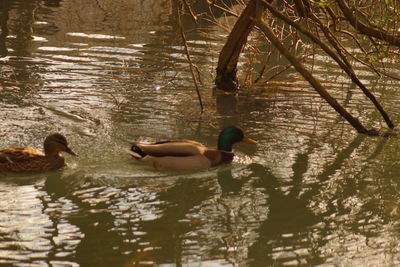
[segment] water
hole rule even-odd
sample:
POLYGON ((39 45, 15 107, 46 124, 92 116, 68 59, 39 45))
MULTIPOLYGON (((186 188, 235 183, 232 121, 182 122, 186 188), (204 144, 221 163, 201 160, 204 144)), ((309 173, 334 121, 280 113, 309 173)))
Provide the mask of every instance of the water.
MULTIPOLYGON (((200 89, 206 109, 201 116, 197 97, 172 14, 173 7, 170 1, 38 1, 9 1, 3 7, 1 16, 8 14, 8 36, 1 40, 2 49, 0 85, 0 147, 27 145, 41 148, 43 140, 50 132, 63 132, 79 159, 66 155, 67 167, 59 171, 34 175, 3 175, 0 182, 0 264, 6 266, 323 266, 393 266, 399 264, 399 185, 398 172, 400 153, 398 137, 385 138, 360 136, 330 108, 296 73, 289 71, 280 80, 243 90, 238 96, 216 94, 212 89, 217 58, 227 32, 207 22, 198 26, 203 31, 191 31, 196 26, 185 20, 191 54, 201 73, 202 82, 200 89), (229 124, 239 124, 250 137, 259 141, 259 145, 239 144, 235 146, 237 156, 232 164, 198 172, 155 172, 152 167, 136 163, 123 152, 132 140, 151 141, 173 138, 193 139, 214 147, 220 129, 229 124)), ((381 119, 362 94, 323 56, 314 55, 314 69, 332 94, 369 127, 386 128, 381 119)), ((399 83, 388 79, 379 79, 362 67, 357 68, 364 82, 376 94, 396 124, 399 117, 399 83)), ((245 57, 242 69, 249 68, 245 57)))

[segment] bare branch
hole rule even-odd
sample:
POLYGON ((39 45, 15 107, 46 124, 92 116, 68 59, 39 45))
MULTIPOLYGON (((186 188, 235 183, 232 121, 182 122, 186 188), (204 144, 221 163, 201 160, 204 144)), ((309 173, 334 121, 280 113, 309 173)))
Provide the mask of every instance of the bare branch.
POLYGON ((361 33, 366 35, 371 36, 384 41, 392 45, 394 45, 400 47, 400 37, 390 33, 382 29, 380 29, 369 27, 365 24, 356 18, 356 17, 350 9, 344 0, 336 0, 345 17, 354 28, 361 33))
POLYGON ((376 136, 380 134, 375 130, 367 130, 361 123, 358 119, 354 117, 335 100, 325 89, 300 62, 295 56, 290 53, 274 34, 271 28, 260 19, 256 20, 256 25, 260 28, 275 47, 279 50, 281 54, 285 56, 297 71, 313 86, 320 95, 323 98, 343 117, 360 133, 376 136))
POLYGON ((186 37, 182 23, 181 18, 180 12, 178 8, 177 7, 176 13, 177 13, 176 17, 178 26, 179 26, 181 36, 184 47, 185 52, 189 65, 192 77, 196 90, 197 95, 198 97, 201 110, 201 113, 203 113, 204 109, 201 96, 198 85, 194 70, 195 68, 193 63, 192 62, 188 48, 186 37))
POLYGON ((340 66, 350 77, 354 83, 358 85, 365 95, 370 99, 381 114, 390 129, 395 127, 388 115, 383 108, 379 103, 375 97, 365 86, 357 77, 355 73, 350 64, 342 53, 336 42, 330 33, 328 28, 327 28, 312 14, 313 18, 317 21, 321 29, 332 45, 333 45, 340 57, 340 58, 326 45, 318 38, 298 24, 278 11, 268 3, 264 0, 260 0, 268 9, 272 14, 281 19, 290 25, 294 27, 304 34, 317 44, 330 56, 337 62, 340 66))

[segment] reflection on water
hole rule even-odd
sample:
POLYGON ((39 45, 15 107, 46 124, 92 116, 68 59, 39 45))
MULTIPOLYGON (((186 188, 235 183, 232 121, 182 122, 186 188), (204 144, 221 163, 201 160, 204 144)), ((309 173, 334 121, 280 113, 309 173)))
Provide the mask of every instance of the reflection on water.
MULTIPOLYGON (((211 90, 216 61, 226 32, 216 26, 203 22, 200 31, 187 31, 191 54, 200 69, 202 80, 201 94, 206 105, 205 115, 200 115, 197 98, 182 50, 178 32, 171 16, 173 7, 170 1, 88 1, 64 0, 29 1, 16 0, 0 2, 0 147, 28 145, 40 148, 44 137, 50 132, 63 132, 80 158, 67 157, 68 166, 62 170, 38 175, 2 175, 0 182, 0 265, 31 266, 126 266, 147 265, 176 266, 361 266, 367 263, 374 266, 393 266, 399 264, 399 236, 398 232, 399 208, 398 191, 399 145, 398 138, 374 138, 358 135, 294 73, 290 73, 282 80, 244 90, 240 95, 222 95, 211 90), (256 147, 237 144, 236 149, 237 156, 232 164, 194 173, 155 172, 151 166, 145 166, 131 160, 124 152, 129 141, 153 141, 171 138, 193 139, 215 147, 219 129, 232 124, 240 125, 248 135, 260 142, 256 147)), ((367 124, 379 126, 378 116, 368 103, 323 56, 314 55, 314 69, 329 86, 330 91, 367 124)), ((396 81, 376 81, 372 74, 361 69, 365 83, 373 87, 395 121, 399 113, 396 103, 399 98, 396 81)), ((200 3, 196 3, 197 10, 208 10, 200 3)))

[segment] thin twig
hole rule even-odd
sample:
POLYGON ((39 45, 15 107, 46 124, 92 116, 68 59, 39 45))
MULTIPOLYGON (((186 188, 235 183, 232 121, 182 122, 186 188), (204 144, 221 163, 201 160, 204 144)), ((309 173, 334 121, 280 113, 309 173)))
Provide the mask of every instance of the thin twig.
POLYGON ((197 23, 197 17, 192 10, 189 4, 188 4, 186 0, 182 0, 188 12, 195 23, 197 23))
POLYGON ((195 76, 194 68, 195 68, 193 63, 192 62, 188 48, 186 37, 182 23, 179 9, 177 9, 177 23, 179 27, 182 40, 184 47, 185 52, 189 65, 192 77, 196 90, 196 92, 198 97, 201 110, 201 114, 202 112, 203 114, 204 108, 196 77, 195 76))

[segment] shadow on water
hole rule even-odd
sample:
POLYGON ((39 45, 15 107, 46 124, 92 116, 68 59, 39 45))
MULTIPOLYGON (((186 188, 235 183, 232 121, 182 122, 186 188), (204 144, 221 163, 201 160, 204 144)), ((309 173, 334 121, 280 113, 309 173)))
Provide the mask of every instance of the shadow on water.
POLYGON ((8 55, 8 52, 6 44, 6 39, 8 35, 9 31, 8 30, 7 23, 9 18, 10 2, 11 1, 1 1, 0 4, 0 27, 1 31, 0 36, 0 57, 4 57, 8 55))
MULTIPOLYGON (((334 235, 339 223, 348 226, 353 233, 369 234, 361 230, 370 226, 369 218, 374 218, 377 214, 371 213, 372 209, 376 212, 381 208, 371 207, 370 203, 365 203, 353 221, 336 222, 334 218, 346 215, 350 212, 343 202, 365 189, 367 183, 362 177, 358 175, 345 179, 340 186, 342 190, 333 192, 329 199, 320 199, 327 204, 326 211, 319 214, 311 204, 314 201, 319 201, 321 192, 327 181, 351 159, 352 155, 360 146, 366 138, 364 135, 358 135, 348 146, 339 153, 333 161, 325 166, 323 172, 317 176, 314 184, 304 186, 302 177, 306 172, 312 148, 306 153, 297 155, 295 162, 292 167, 293 171, 292 182, 288 185, 282 185, 276 177, 264 166, 252 163, 249 167, 253 172, 252 176, 256 179, 254 187, 263 188, 268 199, 269 209, 268 219, 264 221, 256 231, 260 235, 249 249, 248 259, 251 266, 280 265, 286 262, 295 262, 297 266, 304 266, 315 265, 324 263, 326 259, 321 256, 321 250, 327 243, 326 236, 334 235), (300 248, 308 248, 308 253, 303 252, 300 248), (290 190, 281 190, 290 185, 290 190)), ((383 137, 366 161, 369 162, 379 156, 387 140, 383 137)), ((230 185, 237 192, 240 188, 241 184, 235 182, 230 185)), ((358 174, 364 173, 364 167, 358 174)), ((225 174, 222 179, 227 179, 225 174)), ((376 200, 371 201, 376 204, 376 200)))
POLYGON ((14 60, 10 61, 6 60, 7 64, 0 64, 0 68, 2 72, 0 76, 0 81, 5 90, 0 90, 0 99, 6 103, 15 104, 22 106, 29 105, 29 100, 33 93, 37 92, 38 86, 44 82, 37 73, 38 67, 32 65, 31 58, 33 47, 33 33, 35 12, 38 6, 39 1, 28 1, 11 0, 9 1, 1 1, 0 6, 0 27, 1 31, 0 38, 0 52, 2 57, 12 56, 14 60))
MULTIPOLYGON (((269 212, 268 219, 261 224, 260 228, 256 231, 260 235, 256 242, 249 247, 249 261, 251 266, 266 266, 264 264, 279 265, 286 261, 294 260, 297 265, 314 265, 323 263, 324 259, 320 257, 319 249, 324 245, 324 239, 316 240, 310 240, 312 229, 315 225, 339 210, 341 212, 347 211, 342 207, 329 207, 327 212, 323 214, 316 214, 310 204, 314 197, 319 194, 324 181, 330 179, 331 175, 341 168, 344 162, 348 160, 353 152, 357 149, 365 138, 363 135, 358 135, 348 147, 338 154, 334 161, 324 168, 325 171, 316 177, 318 182, 304 189, 302 178, 307 170, 309 155, 312 151, 312 147, 307 153, 297 155, 295 162, 292 167, 293 171, 292 182, 290 185, 290 190, 285 192, 280 189, 282 186, 274 175, 267 169, 263 166, 258 164, 253 164, 248 167, 253 171, 252 176, 258 178, 254 186, 264 188, 269 204, 269 212), (295 251, 304 247, 313 249, 306 256, 297 254, 295 251), (304 243, 311 243, 312 245, 304 243)), ((331 195, 332 201, 340 201, 343 197, 350 196, 356 192, 359 188, 353 186, 352 182, 345 186, 347 192, 340 192, 340 195, 331 195)))
POLYGON ((191 179, 182 175, 166 177, 154 184, 155 178, 150 182, 141 181, 141 188, 133 185, 118 187, 93 184, 93 177, 81 172, 70 175, 55 174, 47 177, 43 188, 49 196, 43 199, 45 209, 60 201, 64 202, 68 201, 74 210, 62 215, 56 214, 51 218, 55 230, 59 224, 67 222, 79 229, 81 238, 72 255, 64 258, 59 256, 63 250, 62 246, 54 246, 48 257, 67 262, 74 261, 83 266, 131 266, 139 265, 144 262, 163 263, 171 262, 179 266, 181 265, 184 238, 184 234, 196 227, 197 222, 185 219, 185 215, 194 207, 200 204, 214 193, 215 189, 207 179, 191 179), (158 210, 155 214, 144 216, 140 212, 148 213, 152 210, 158 210), (165 179, 171 179, 174 181, 165 187, 165 179), (146 182, 150 191, 144 190, 146 182))
POLYGON ((186 239, 185 234, 191 231, 195 230, 198 223, 196 220, 188 220, 186 217, 191 210, 213 195, 215 189, 211 187, 209 182, 202 180, 180 179, 174 186, 160 193, 158 199, 162 204, 158 207, 163 211, 159 218, 147 221, 145 220, 138 223, 139 229, 147 233, 149 233, 142 238, 142 242, 148 243, 147 247, 152 248, 151 250, 143 250, 138 247, 135 249, 143 251, 137 253, 127 262, 131 263, 138 264, 142 261, 154 261, 157 263, 173 263, 177 266, 182 266, 183 255, 186 239))
MULTIPOLYGON (((54 244, 49 254, 49 259, 66 262, 77 262, 83 266, 121 266, 123 259, 121 248, 124 244, 124 237, 114 230, 116 217, 113 213, 113 205, 118 197, 120 191, 116 189, 109 190, 103 186, 93 185, 91 179, 81 171, 67 176, 59 175, 53 175, 47 178, 43 188, 47 192, 48 197, 44 199, 44 211, 48 213, 54 229, 59 229, 59 225, 67 223, 76 227, 79 233, 75 235, 80 238, 75 240, 77 245, 70 251, 62 244, 54 244), (62 214, 58 214, 45 211, 57 203, 68 203, 69 209, 62 214), (107 195, 104 191, 108 191, 107 195), (63 254, 68 255, 63 257, 63 254)), ((52 239, 55 239, 59 233, 56 230, 52 239)))

